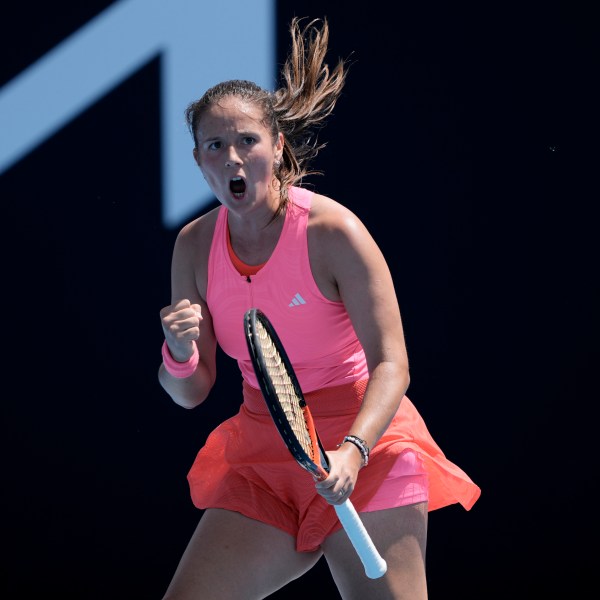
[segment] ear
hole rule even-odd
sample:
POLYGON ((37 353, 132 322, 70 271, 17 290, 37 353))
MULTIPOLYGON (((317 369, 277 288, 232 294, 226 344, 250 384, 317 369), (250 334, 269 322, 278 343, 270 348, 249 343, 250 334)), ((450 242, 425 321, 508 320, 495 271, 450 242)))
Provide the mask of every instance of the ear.
POLYGON ((279 132, 275 146, 275 159, 281 161, 282 159, 284 144, 284 138, 283 133, 279 132))
POLYGON ((194 147, 193 150, 193 156, 196 163, 200 168, 199 156, 197 147, 194 147))

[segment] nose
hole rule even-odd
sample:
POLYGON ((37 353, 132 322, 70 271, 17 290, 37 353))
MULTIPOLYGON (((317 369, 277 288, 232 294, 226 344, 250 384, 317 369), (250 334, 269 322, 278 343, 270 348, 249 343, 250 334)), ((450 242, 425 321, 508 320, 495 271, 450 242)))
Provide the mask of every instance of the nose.
POLYGON ((226 157, 225 164, 226 167, 230 167, 235 166, 241 164, 241 161, 235 150, 236 149, 230 148, 228 153, 226 157))

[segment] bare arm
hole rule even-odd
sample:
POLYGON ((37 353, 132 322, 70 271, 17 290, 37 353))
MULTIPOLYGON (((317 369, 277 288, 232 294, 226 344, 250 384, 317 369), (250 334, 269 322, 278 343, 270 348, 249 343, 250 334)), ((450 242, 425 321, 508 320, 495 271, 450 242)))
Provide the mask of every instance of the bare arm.
POLYGON ((160 384, 176 403, 186 408, 193 408, 205 400, 213 386, 216 376, 216 340, 209 311, 204 299, 206 287, 205 272, 211 234, 207 235, 207 224, 201 218, 182 229, 176 240, 172 258, 171 277, 171 304, 162 308, 160 312, 161 323, 171 355, 176 361, 185 362, 192 356, 195 344, 199 354, 199 361, 194 373, 187 378, 177 378, 170 375, 162 363, 159 368, 158 375, 160 384))
MULTIPOLYGON (((385 259, 375 241, 359 219, 344 207, 325 199, 321 216, 315 219, 314 256, 311 261, 322 291, 333 300, 336 294, 343 301, 366 355, 370 378, 361 408, 348 434, 353 434, 365 440, 371 449, 386 430, 398 409, 409 384, 408 361, 400 312, 391 274, 385 259)), ((329 453, 332 465, 330 478, 316 486, 324 491, 343 487, 351 490, 355 485, 362 458, 357 448, 352 443, 346 443, 336 451, 329 453)))

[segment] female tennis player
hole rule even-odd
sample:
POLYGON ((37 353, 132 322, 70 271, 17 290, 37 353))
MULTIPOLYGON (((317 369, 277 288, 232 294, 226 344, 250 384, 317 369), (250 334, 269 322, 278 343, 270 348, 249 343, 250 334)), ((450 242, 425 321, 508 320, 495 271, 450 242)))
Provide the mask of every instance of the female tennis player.
MULTIPOLYGON (((407 394, 409 370, 400 312, 390 271, 378 246, 357 216, 337 201, 301 186, 313 159, 322 147, 316 136, 338 101, 348 72, 345 60, 330 70, 324 60, 329 42, 327 21, 291 22, 291 50, 281 72, 281 87, 273 93, 245 80, 226 81, 214 86, 185 110, 194 145, 193 156, 220 205, 181 228, 172 255, 171 303, 159 312, 165 337, 158 381, 177 404, 191 409, 206 401, 216 380, 216 345, 237 361, 241 372, 240 412, 217 427, 208 437, 187 474, 192 500, 202 515, 163 598, 171 600, 244 600, 264 598, 307 572, 324 555, 342 599, 427 599, 426 550, 428 511, 458 503, 469 511, 480 495, 479 487, 440 450, 407 394), (289 355, 329 460, 329 476, 317 482, 293 459, 273 423, 252 366, 244 333, 244 314, 254 306, 268 315, 289 355), (369 579, 333 508, 350 498, 387 567, 383 577, 369 579)), ((368 137, 368 152, 376 151, 376 141, 368 137)))

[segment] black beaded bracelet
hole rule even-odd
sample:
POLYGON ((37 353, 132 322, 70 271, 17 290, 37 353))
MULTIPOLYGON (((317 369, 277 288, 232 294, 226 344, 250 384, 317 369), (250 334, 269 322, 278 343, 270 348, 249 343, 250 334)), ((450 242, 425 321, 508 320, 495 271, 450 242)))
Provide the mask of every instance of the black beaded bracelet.
POLYGON ((338 447, 347 442, 354 444, 359 450, 361 454, 363 461, 363 467, 368 465, 369 457, 370 450, 365 440, 362 439, 354 435, 348 435, 343 438, 342 443, 338 447))

